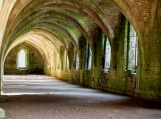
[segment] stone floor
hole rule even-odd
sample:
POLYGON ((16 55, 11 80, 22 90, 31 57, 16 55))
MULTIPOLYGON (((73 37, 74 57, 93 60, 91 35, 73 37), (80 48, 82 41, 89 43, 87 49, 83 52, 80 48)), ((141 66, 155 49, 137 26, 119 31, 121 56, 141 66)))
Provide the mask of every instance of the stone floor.
POLYGON ((139 99, 131 97, 104 92, 99 90, 87 88, 69 83, 61 81, 53 77, 37 75, 26 75, 28 76, 22 75, 18 76, 14 75, 4 75, 4 94, 5 102, 0 103, 0 107, 6 111, 6 119, 161 119, 161 107, 160 103, 152 102, 143 99, 139 99))

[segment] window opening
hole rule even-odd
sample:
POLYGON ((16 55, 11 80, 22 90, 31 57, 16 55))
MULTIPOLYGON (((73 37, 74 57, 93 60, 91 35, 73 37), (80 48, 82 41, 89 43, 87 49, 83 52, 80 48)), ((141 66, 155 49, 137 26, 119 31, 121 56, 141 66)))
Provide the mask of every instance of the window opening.
POLYGON ((125 61, 125 70, 130 70, 133 72, 131 73, 136 73, 137 66, 138 50, 138 40, 137 35, 132 25, 127 21, 126 20, 125 30, 124 45, 125 61))
POLYGON ((92 65, 92 52, 90 47, 88 43, 87 42, 86 49, 86 69, 91 69, 92 65))
POLYGON ((26 67, 26 53, 23 49, 19 52, 18 57, 18 68, 21 69, 25 69, 26 67))
POLYGON ((66 54, 66 65, 65 69, 69 69, 69 61, 67 53, 66 54))
POLYGON ((79 57, 77 52, 76 56, 76 60, 74 61, 76 61, 75 68, 77 71, 79 68, 79 57))
POLYGON ((111 48, 108 38, 107 39, 106 35, 103 34, 103 45, 102 43, 103 49, 102 62, 102 69, 106 70, 107 71, 108 71, 110 67, 111 53, 111 48))

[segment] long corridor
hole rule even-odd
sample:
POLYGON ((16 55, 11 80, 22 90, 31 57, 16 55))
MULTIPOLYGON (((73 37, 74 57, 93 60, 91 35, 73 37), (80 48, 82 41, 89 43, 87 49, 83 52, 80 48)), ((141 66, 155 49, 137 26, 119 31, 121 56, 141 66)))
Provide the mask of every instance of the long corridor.
POLYGON ((161 107, 160 103, 153 102, 142 99, 110 93, 99 90, 87 88, 77 85, 72 84, 70 83, 64 82, 53 77, 40 75, 4 75, 4 94, 5 102, 0 103, 0 107, 6 111, 6 119, 161 119, 161 107))

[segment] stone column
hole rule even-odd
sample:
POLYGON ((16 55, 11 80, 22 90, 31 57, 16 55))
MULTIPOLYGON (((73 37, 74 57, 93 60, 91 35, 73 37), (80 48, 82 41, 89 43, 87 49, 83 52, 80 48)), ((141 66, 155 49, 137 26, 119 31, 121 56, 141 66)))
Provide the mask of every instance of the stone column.
POLYGON ((143 35, 143 38, 145 42, 142 47, 144 47, 144 56, 141 56, 142 54, 139 55, 139 68, 138 81, 138 85, 137 85, 139 97, 148 98, 146 99, 155 100, 161 100, 160 98, 161 96, 161 60, 161 18, 161 5, 158 1, 158 6, 157 4, 156 9, 154 6, 151 10, 154 12, 151 12, 151 18, 149 22, 147 27, 145 27, 143 35), (140 62, 143 61, 143 63, 140 62), (154 20, 151 20, 152 19, 154 20))

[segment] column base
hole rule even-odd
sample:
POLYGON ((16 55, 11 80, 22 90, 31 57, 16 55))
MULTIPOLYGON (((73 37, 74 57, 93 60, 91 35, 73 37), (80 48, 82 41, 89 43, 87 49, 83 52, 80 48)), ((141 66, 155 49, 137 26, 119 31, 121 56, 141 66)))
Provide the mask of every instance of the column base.
POLYGON ((5 119, 5 112, 1 107, 0 110, 0 119, 5 119))

